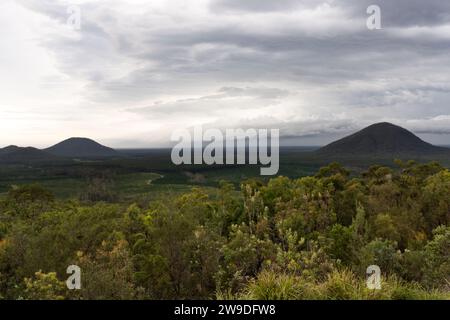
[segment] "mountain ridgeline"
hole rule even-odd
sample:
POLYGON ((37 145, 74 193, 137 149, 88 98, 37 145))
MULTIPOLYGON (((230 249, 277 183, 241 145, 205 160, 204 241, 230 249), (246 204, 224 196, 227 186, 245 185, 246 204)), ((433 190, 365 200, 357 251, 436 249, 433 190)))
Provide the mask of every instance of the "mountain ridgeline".
MULTIPOLYGON (((379 159, 393 160, 394 158, 405 159, 450 160, 450 149, 433 145, 422 140, 411 132, 393 124, 384 122, 375 124, 355 133, 321 148, 308 154, 317 160, 330 161, 335 159, 344 161, 348 159, 371 159, 375 161, 379 159)), ((6 163, 10 164, 19 163, 53 162, 80 159, 100 159, 119 158, 133 155, 123 153, 102 145, 91 139, 74 137, 68 139, 42 150, 31 147, 19 147, 13 145, 0 149, 0 163, 6 163)))
POLYGON ((0 163, 11 163, 34 162, 41 162, 54 161, 58 160, 58 157, 41 150, 31 147, 20 147, 13 145, 0 149, 0 163))
POLYGON ((20 147, 13 145, 0 149, 0 163, 24 163, 47 162, 53 162, 74 159, 100 159, 116 157, 120 156, 120 153, 113 149, 102 145, 88 138, 70 138, 43 150, 31 147, 20 147))
POLYGON ((442 147, 435 146, 422 140, 411 132, 403 128, 390 123, 383 122, 375 124, 342 139, 336 141, 316 151, 316 155, 327 157, 366 157, 389 158, 399 157, 400 158, 426 158, 450 156, 450 149, 442 147))

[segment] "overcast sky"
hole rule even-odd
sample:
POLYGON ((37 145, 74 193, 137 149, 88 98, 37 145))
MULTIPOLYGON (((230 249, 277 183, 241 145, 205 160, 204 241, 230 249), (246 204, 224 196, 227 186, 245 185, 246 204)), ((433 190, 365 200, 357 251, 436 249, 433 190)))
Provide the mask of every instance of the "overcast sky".
POLYGON ((303 145, 321 145, 375 122, 388 121, 404 126, 432 143, 450 145, 450 0, 241 0, 101 0, 97 1, 17 0, 0 0, 0 146, 13 145, 45 147, 72 136, 89 137, 113 147, 157 147, 166 145, 173 130, 196 125, 219 128, 277 128, 288 143, 303 145), (381 6, 382 30, 368 30, 366 9, 371 3, 381 6), (69 6, 76 4, 81 10, 81 30, 76 30, 67 24, 69 6))

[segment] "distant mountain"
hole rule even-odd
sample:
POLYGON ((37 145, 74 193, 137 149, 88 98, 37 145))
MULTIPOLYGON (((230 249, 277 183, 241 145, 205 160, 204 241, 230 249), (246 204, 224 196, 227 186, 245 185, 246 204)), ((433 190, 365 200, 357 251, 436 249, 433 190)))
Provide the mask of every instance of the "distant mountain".
POLYGON ((9 146, 8 146, 4 148, 0 148, 0 156, 6 154, 20 150, 21 148, 15 145, 11 145, 9 146))
POLYGON ((99 158, 112 157, 120 155, 118 152, 111 148, 102 145, 98 143, 93 140, 86 138, 81 138, 73 137, 75 138, 70 138, 44 150, 49 153, 58 156, 72 158, 99 158))
POLYGON ((390 123, 383 122, 375 124, 344 138, 334 142, 316 151, 317 155, 327 156, 348 157, 359 157, 363 156, 382 157, 418 157, 441 156, 450 155, 450 149, 442 147, 437 147, 422 140, 411 132, 403 128, 390 123))
POLYGON ((8 146, 0 150, 0 163, 28 163, 54 161, 59 159, 58 157, 41 150, 32 147, 28 147, 8 146))

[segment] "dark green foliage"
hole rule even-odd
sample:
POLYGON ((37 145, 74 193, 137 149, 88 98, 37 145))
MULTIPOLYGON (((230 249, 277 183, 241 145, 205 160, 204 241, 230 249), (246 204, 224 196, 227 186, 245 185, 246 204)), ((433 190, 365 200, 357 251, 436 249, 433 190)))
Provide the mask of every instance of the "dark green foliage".
POLYGON ((118 195, 114 188, 114 182, 109 175, 103 174, 101 175, 96 175, 89 177, 87 185, 80 195, 80 201, 97 202, 101 201, 108 202, 113 202, 118 200, 118 195))
POLYGON ((242 181, 239 191, 232 184, 221 181, 219 188, 192 188, 190 192, 168 193, 155 199, 150 195, 126 199, 118 198, 108 176, 93 176, 80 201, 55 199, 51 193, 37 185, 13 187, 0 202, 0 298, 17 299, 202 299, 227 298, 282 299, 450 299, 450 247, 450 172, 435 163, 425 165, 412 162, 405 163, 398 161, 398 169, 372 165, 363 175, 354 176, 336 162, 320 169, 317 175, 295 179, 279 176, 266 182, 256 179, 242 181), (82 289, 78 291, 65 290, 66 268, 73 263, 82 268, 82 289), (382 290, 372 291, 365 286, 366 267, 376 264, 382 271, 382 290))

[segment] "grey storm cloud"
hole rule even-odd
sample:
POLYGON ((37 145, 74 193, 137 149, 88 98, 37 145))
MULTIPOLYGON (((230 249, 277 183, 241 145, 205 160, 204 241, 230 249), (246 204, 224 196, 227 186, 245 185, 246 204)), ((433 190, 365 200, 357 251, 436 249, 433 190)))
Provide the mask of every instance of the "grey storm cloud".
POLYGON ((383 13, 383 19, 386 27, 399 26, 433 26, 448 23, 450 18, 450 4, 448 1, 434 0, 423 1, 419 0, 379 0, 375 1, 371 0, 362 0, 358 1, 348 0, 336 0, 335 3, 350 8, 355 13, 365 10, 369 5, 375 4, 379 6, 383 13))
POLYGON ((448 1, 436 0, 430 0, 426 1, 420 0, 379 0, 375 1, 371 0, 330 0, 326 1, 322 0, 280 0, 276 1, 270 0, 248 0, 244 1, 238 0, 213 0, 210 7, 216 12, 227 11, 256 12, 291 11, 300 8, 313 8, 323 4, 327 4, 341 7, 346 9, 354 15, 358 15, 365 11, 370 5, 377 4, 383 11, 384 22, 389 26, 423 26, 438 25, 449 21, 450 4, 448 1))
POLYGON ((280 0, 276 1, 270 0, 248 0, 244 1, 236 0, 216 0, 211 2, 211 9, 217 12, 226 11, 239 11, 262 12, 287 11, 298 8, 306 2, 312 3, 315 1, 287 0, 280 0))
MULTIPOLYGON (((366 29, 367 7, 375 1, 327 0, 213 0, 182 6, 173 1, 171 6, 162 3, 160 7, 140 3, 141 10, 120 10, 114 6, 117 1, 81 2, 82 15, 82 30, 74 36, 52 35, 41 40, 42 44, 56 56, 59 70, 85 82, 83 94, 85 99, 100 106, 158 121, 165 121, 169 118, 197 119, 203 115, 206 123, 222 126, 250 123, 255 126, 278 125, 286 137, 322 136, 351 132, 367 124, 388 120, 407 126, 419 133, 441 134, 436 141, 445 143, 450 107, 450 2, 439 0, 377 0, 382 16, 382 30, 366 29)), ((19 1, 27 8, 61 23, 65 21, 66 1, 19 1)))

